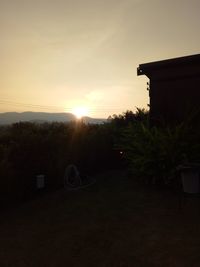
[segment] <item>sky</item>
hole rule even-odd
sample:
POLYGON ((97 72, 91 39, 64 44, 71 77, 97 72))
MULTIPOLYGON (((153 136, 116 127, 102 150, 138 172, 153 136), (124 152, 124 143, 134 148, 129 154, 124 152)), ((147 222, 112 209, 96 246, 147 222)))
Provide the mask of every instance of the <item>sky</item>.
POLYGON ((0 112, 16 111, 71 112, 76 108, 85 107, 88 111, 88 115, 98 118, 106 118, 110 115, 119 114, 128 110, 133 110, 137 107, 146 109, 149 102, 145 76, 137 76, 136 70, 139 64, 170 58, 196 54, 200 53, 200 34, 199 30, 200 20, 200 0, 194 0, 62 0, 0 0, 0 112))

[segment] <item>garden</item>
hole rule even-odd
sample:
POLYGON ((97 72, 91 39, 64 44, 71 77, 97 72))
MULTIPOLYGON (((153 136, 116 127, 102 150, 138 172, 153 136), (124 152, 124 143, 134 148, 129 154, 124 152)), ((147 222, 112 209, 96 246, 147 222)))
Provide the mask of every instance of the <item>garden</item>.
POLYGON ((98 266, 140 266, 179 266, 199 266, 200 228, 200 203, 198 198, 187 198, 180 208, 180 177, 176 167, 182 164, 199 163, 200 155, 200 136, 199 126, 189 119, 176 126, 156 126, 150 125, 148 111, 138 109, 135 113, 128 111, 121 115, 116 115, 109 118, 107 123, 100 125, 87 125, 80 121, 67 124, 59 123, 44 124, 28 123, 19 123, 8 126, 2 126, 0 133, 0 186, 1 194, 0 245, 2 249, 0 255, 0 266, 98 266), (71 191, 64 188, 63 177, 66 166, 71 163, 75 164, 81 172, 95 178, 96 182, 89 187, 71 191), (37 190, 35 177, 39 174, 45 174, 45 186, 43 190, 37 190))

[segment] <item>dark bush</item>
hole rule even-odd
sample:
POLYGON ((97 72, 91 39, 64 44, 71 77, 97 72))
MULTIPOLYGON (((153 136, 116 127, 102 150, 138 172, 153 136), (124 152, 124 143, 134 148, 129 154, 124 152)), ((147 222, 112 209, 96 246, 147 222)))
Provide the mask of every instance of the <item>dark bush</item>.
POLYGON ((113 148, 113 129, 109 123, 100 125, 87 125, 82 122, 72 122, 67 124, 63 123, 49 123, 39 124, 26 122, 22 122, 6 127, 0 127, 0 183, 1 197, 9 196, 9 198, 16 198, 22 199, 27 198, 36 193, 36 175, 40 174, 44 174, 46 178, 46 189, 53 190, 62 186, 63 182, 64 170, 68 164, 73 163, 77 165, 81 172, 91 174, 111 168, 119 166, 118 155, 113 148))
POLYGON ((146 180, 153 181, 156 183, 163 184, 170 183, 175 177, 177 165, 182 164, 184 158, 187 158, 188 162, 195 163, 200 163, 200 131, 188 120, 185 121, 177 125, 171 126, 158 126, 150 127, 147 119, 142 120, 136 121, 131 123, 122 129, 118 139, 116 142, 116 147, 124 151, 124 155, 129 163, 129 165, 135 176, 141 177, 146 180))

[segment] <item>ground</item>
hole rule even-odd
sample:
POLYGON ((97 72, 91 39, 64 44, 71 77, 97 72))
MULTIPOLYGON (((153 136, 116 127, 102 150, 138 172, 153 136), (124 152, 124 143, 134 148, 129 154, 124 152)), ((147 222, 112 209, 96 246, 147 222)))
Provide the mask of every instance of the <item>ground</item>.
POLYGON ((68 192, 62 189, 52 193, 48 193, 11 210, 2 212, 0 222, 0 266, 22 267, 26 266, 59 267, 65 266, 74 267, 144 267, 158 266, 167 267, 200 267, 200 216, 197 199, 189 200, 179 209, 179 200, 176 194, 171 192, 154 188, 140 184, 131 176, 122 171, 111 171, 104 174, 98 175, 96 185, 78 191, 68 192))

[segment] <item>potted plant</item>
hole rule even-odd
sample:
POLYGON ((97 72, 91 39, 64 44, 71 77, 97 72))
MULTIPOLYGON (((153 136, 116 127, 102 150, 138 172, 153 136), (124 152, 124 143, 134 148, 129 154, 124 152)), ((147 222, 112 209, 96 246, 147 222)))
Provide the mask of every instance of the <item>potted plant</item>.
POLYGON ((183 190, 184 193, 195 194, 199 193, 200 186, 199 177, 200 165, 195 163, 189 163, 187 158, 184 154, 184 157, 183 164, 178 166, 178 168, 177 168, 180 173, 183 190))

